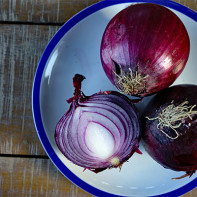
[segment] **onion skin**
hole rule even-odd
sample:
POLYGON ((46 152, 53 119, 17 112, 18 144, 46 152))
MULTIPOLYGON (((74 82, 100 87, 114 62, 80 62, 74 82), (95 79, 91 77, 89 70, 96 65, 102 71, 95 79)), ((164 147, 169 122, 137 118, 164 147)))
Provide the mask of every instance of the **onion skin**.
POLYGON ((179 85, 173 86, 162 91, 155 96, 150 102, 145 110, 142 122, 142 128, 143 132, 142 136, 143 140, 143 144, 146 150, 152 158, 165 167, 177 171, 184 171, 187 173, 183 177, 187 176, 187 175, 191 176, 197 169, 197 112, 197 107, 194 105, 197 105, 197 85, 179 85), (161 111, 171 104, 172 101, 174 101, 174 105, 179 106, 185 101, 188 101, 188 105, 193 107, 194 114, 190 116, 192 119, 186 117, 180 121, 181 123, 180 127, 176 128, 176 130, 179 135, 176 139, 171 139, 160 131, 163 130, 172 136, 176 133, 169 127, 161 127, 157 128, 158 123, 158 119, 152 119, 162 112, 161 111))
MULTIPOLYGON (((55 139, 58 147, 65 157, 72 162, 77 165, 90 170, 96 173, 100 172, 108 168, 119 167, 132 156, 134 152, 141 153, 138 149, 140 137, 141 134, 138 113, 135 107, 127 97, 119 92, 111 91, 106 91, 97 93, 90 96, 85 96, 81 91, 81 83, 85 78, 83 75, 76 74, 73 79, 73 85, 75 88, 74 96, 66 101, 71 104, 69 109, 56 125, 55 135, 55 139), (88 145, 86 138, 89 126, 92 124, 97 124, 110 134, 113 140, 110 143, 114 144, 112 152, 108 155, 104 157, 97 154, 88 145)), ((95 141, 91 141, 91 143, 95 143, 95 141)))
POLYGON ((102 66, 108 78, 120 91, 129 95, 143 97, 157 92, 170 86, 182 72, 186 64, 189 55, 190 45, 190 40, 186 28, 180 19, 170 10, 166 7, 150 3, 141 3, 137 4, 134 4, 121 11, 110 20, 104 32, 101 43, 100 53, 102 66), (137 86, 132 83, 132 85, 125 84, 124 77, 130 78, 132 70, 132 75, 138 74, 141 79, 141 85, 137 86), (123 83, 119 83, 121 78, 123 83))

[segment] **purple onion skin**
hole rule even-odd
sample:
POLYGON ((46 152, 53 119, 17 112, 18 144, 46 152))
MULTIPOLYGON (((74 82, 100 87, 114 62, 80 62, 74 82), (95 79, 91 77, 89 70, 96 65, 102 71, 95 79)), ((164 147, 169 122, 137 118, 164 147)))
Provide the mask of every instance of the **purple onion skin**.
MULTIPOLYGON (((192 175, 197 169, 197 114, 192 115, 192 121, 189 117, 182 120, 182 125, 175 130, 181 135, 175 139, 171 139, 161 132, 161 130, 157 128, 158 120, 148 120, 147 117, 152 118, 157 117, 158 115, 165 107, 170 105, 173 100, 176 106, 187 100, 190 106, 197 105, 197 85, 177 85, 166 89, 160 92, 151 100, 146 109, 142 122, 142 126, 143 134, 142 133, 143 144, 146 150, 152 158, 165 167, 177 171, 185 171, 187 175, 192 175)), ((175 134, 171 128, 163 127, 162 129, 173 137, 175 134)), ((196 107, 193 109, 196 110, 196 107)))
POLYGON ((138 96, 143 97, 157 92, 171 85, 181 73, 183 71, 189 55, 190 45, 189 37, 186 29, 181 20, 171 11, 169 9, 159 5, 150 3, 142 3, 138 4, 135 4, 128 7, 121 11, 111 19, 104 32, 101 43, 100 53, 102 65, 105 72, 110 81, 121 91, 129 95, 138 96), (121 75, 122 70, 129 78, 130 74, 130 68, 134 74, 136 72, 146 79, 143 83, 143 87, 137 87, 137 91, 130 90, 126 92, 123 87, 117 83, 118 79, 117 75, 121 75))

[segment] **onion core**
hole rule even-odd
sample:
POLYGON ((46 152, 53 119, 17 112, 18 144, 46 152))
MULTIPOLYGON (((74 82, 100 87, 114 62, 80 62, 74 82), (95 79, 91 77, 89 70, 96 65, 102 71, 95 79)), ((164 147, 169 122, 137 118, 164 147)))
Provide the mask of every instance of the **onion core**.
POLYGON ((105 159, 112 155, 114 146, 114 142, 112 134, 104 127, 97 123, 91 122, 90 122, 87 127, 86 129, 85 140, 87 147, 98 157, 102 159, 105 159))

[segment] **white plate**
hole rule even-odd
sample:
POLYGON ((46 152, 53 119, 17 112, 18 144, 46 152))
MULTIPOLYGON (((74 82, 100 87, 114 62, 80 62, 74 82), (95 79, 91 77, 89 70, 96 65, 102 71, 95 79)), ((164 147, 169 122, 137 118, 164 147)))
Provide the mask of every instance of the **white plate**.
POLYGON ((116 90, 106 76, 102 68, 100 60, 100 46, 102 35, 107 24, 112 17, 118 12, 132 3, 149 2, 160 4, 172 9, 178 15, 185 25, 190 37, 191 45, 191 49, 189 59, 186 67, 180 77, 176 80, 175 84, 186 83, 190 83, 197 84, 197 79, 196 75, 197 71, 197 14, 191 10, 181 5, 174 2, 157 0, 144 0, 140 1, 124 0, 119 0, 113 1, 109 0, 100 2, 89 7, 77 14, 66 23, 62 27, 55 35, 46 48, 38 66, 33 85, 32 103, 34 120, 39 137, 49 157, 60 171, 68 178, 77 185, 87 191, 97 196, 178 196, 187 192, 197 186, 197 172, 190 178, 186 178, 179 180, 172 180, 171 178, 178 177, 184 174, 184 172, 177 172, 163 168, 162 166, 158 164, 144 151, 142 146, 139 146, 144 155, 134 154, 123 166, 121 172, 117 169, 110 169, 97 174, 87 170, 83 173, 83 168, 76 166, 66 159, 59 150, 56 144, 54 136, 56 124, 62 116, 68 109, 69 105, 65 101, 73 95, 72 77, 77 73, 83 74, 87 79, 83 81, 82 90, 87 96, 102 90, 116 90))

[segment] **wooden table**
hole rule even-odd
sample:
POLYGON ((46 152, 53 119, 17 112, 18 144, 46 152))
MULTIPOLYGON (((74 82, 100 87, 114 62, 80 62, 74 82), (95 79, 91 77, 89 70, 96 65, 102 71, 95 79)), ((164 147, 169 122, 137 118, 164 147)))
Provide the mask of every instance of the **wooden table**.
MULTIPOLYGON (((15 197, 27 196, 68 197, 87 197, 92 195, 84 191, 73 184, 62 175, 55 167, 47 156, 40 142, 35 129, 32 116, 31 102, 32 84, 37 65, 42 53, 49 41, 62 24, 79 11, 92 4, 100 0, 0 0, 0 197, 14 196, 15 197)), ((196 11, 197 11, 197 0, 174 0, 176 1, 196 11)), ((197 197, 197 189, 194 190, 182 196, 187 197, 197 197)))

